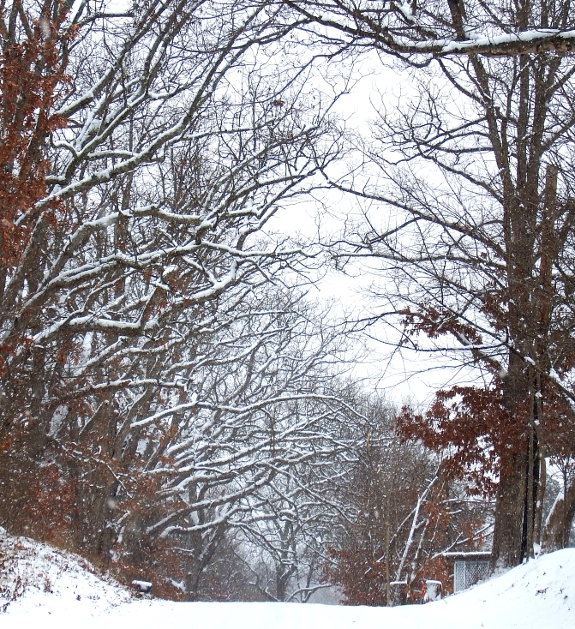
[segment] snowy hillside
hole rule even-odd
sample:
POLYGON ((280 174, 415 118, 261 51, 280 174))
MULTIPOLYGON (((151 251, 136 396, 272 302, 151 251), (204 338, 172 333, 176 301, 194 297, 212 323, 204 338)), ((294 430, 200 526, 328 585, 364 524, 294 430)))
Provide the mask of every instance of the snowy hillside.
POLYGON ((23 537, 15 538, 9 535, 0 526, 0 626, 6 627, 8 618, 16 623, 22 615, 61 616, 74 610, 75 617, 92 615, 131 600, 130 593, 111 578, 98 576, 88 562, 73 554, 65 553, 23 537))
POLYGON ((0 606, 8 604, 5 613, 0 614, 0 626, 4 629, 19 629, 41 623, 43 628, 57 627, 61 629, 73 628, 120 627, 124 629, 150 629, 158 627, 181 629, 197 626, 209 629, 363 629, 389 627, 396 629, 508 629, 514 627, 525 629, 572 629, 575 625, 575 549, 565 550, 540 558, 466 592, 435 603, 387 609, 264 603, 178 603, 132 598, 128 592, 109 579, 101 579, 89 570, 88 564, 74 556, 53 550, 29 540, 11 538, 0 531, 0 606), (13 602, 8 601, 14 594, 18 595, 13 602))

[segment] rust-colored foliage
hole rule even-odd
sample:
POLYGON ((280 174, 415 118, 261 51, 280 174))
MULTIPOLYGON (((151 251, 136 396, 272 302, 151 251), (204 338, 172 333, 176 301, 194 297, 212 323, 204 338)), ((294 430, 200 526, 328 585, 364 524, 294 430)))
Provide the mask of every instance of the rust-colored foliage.
POLYGON ((123 553, 113 567, 114 572, 119 580, 129 585, 135 580, 152 581, 153 587, 152 594, 157 597, 177 601, 186 599, 182 588, 177 585, 185 580, 186 572, 186 566, 181 553, 173 548, 173 543, 169 540, 164 540, 141 533, 138 537, 138 548, 129 553, 123 553))
MULTIPOLYGON (((45 153, 47 138, 55 129, 65 127, 66 121, 53 112, 54 99, 59 88, 66 83, 65 67, 60 58, 59 50, 64 40, 73 36, 69 32, 63 35, 59 32, 65 17, 61 11, 54 20, 45 16, 30 23, 30 35, 23 42, 10 37, 2 23, 3 44, 0 48, 0 267, 12 268, 18 265, 27 244, 32 224, 37 217, 36 203, 47 195, 46 178, 50 165, 45 153)), ((46 220, 53 222, 58 204, 56 200, 42 209, 46 220)))
MULTIPOLYGON (((472 483, 471 488, 481 493, 493 494, 500 473, 506 474, 511 453, 524 451, 527 438, 530 399, 517 403, 513 415, 509 413, 504 404, 504 384, 501 379, 495 377, 491 387, 455 386, 437 393, 434 401, 425 414, 418 414, 408 407, 404 407, 398 418, 398 430, 405 440, 421 439, 426 446, 433 450, 445 453, 444 471, 450 478, 460 478, 464 475, 472 483)), ((546 402, 545 412, 539 423, 539 433, 549 451, 575 452, 575 434, 572 428, 572 411, 552 382, 547 380, 544 393, 546 402)))
POLYGON ((328 555, 331 560, 324 568, 323 580, 330 583, 334 583, 340 586, 345 597, 342 602, 345 605, 358 605, 381 606, 386 604, 385 591, 385 561, 377 561, 370 557, 365 549, 358 547, 352 549, 338 550, 331 547, 328 550, 328 555))
MULTIPOLYGON (((482 522, 459 509, 453 510, 453 503, 450 499, 447 483, 438 482, 428 496, 420 512, 414 540, 407 540, 411 519, 406 529, 393 531, 394 544, 399 543, 399 547, 391 546, 389 553, 389 577, 392 582, 396 574, 400 557, 407 553, 401 576, 406 581, 402 589, 397 583, 391 587, 390 595, 392 604, 421 602, 421 583, 426 579, 442 581, 444 594, 453 590, 449 563, 439 554, 444 548, 451 548, 454 542, 463 536, 469 541, 458 548, 475 549, 482 540, 475 539, 475 532, 482 522)), ((330 560, 324 567, 323 581, 339 585, 344 595, 343 604, 378 606, 386 604, 386 558, 382 544, 374 550, 371 545, 358 543, 354 546, 342 549, 329 548, 328 553, 330 560)), ((373 530, 369 540, 382 536, 382 530, 373 530)))
POLYGON ((430 304, 422 303, 416 311, 409 308, 398 311, 403 318, 403 324, 407 335, 412 337, 417 336, 420 332, 424 332, 428 337, 434 339, 447 334, 453 334, 464 337, 471 343, 481 344, 481 337, 474 326, 463 322, 455 316, 453 312, 446 308, 437 307, 430 304))
POLYGON ((490 389, 467 386, 457 386, 438 392, 432 405, 424 415, 413 412, 410 408, 404 407, 398 418, 398 428, 404 440, 421 439, 426 446, 435 451, 445 451, 444 471, 448 477, 460 478, 465 474, 477 491, 491 493, 495 488, 496 472, 501 470, 501 461, 508 459, 503 454, 511 449, 522 448, 525 419, 518 413, 512 418, 504 407, 502 383, 496 380, 490 389))
POLYGON ((78 517, 77 492, 77 479, 71 478, 54 462, 36 470, 33 474, 27 476, 27 500, 23 502, 24 508, 23 519, 29 523, 30 531, 36 538, 45 540, 61 548, 70 548, 70 541, 69 536, 72 521, 78 517))
MULTIPOLYGON (((428 579, 436 580, 442 582, 442 596, 453 593, 453 585, 450 567, 444 557, 440 556, 436 556, 426 560, 418 572, 414 581, 417 585, 428 579)), ((414 602, 419 602, 421 598, 421 589, 414 589, 412 588, 410 592, 410 599, 414 602)))

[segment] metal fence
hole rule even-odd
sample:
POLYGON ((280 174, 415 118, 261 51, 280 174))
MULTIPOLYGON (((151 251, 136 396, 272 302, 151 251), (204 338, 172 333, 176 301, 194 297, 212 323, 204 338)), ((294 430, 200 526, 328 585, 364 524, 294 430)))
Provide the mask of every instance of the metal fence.
POLYGON ((489 572, 489 562, 485 560, 456 560, 454 564, 454 592, 456 593, 466 589, 481 580, 487 577, 489 572))

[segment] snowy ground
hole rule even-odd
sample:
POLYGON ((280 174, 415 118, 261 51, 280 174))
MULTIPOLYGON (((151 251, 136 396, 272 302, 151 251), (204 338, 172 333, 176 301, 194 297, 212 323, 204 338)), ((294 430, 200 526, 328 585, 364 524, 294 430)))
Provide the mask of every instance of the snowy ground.
POLYGON ((129 593, 109 579, 102 579, 89 571, 86 563, 74 556, 61 553, 22 538, 16 540, 4 534, 0 528, 0 608, 7 603, 6 611, 0 614, 0 628, 5 629, 23 629, 37 625, 43 629, 94 628, 148 629, 166 627, 177 629, 200 627, 210 629, 361 629, 390 627, 396 629, 504 629, 519 627, 523 629, 575 629, 575 549, 567 549, 528 563, 461 594, 431 604, 388 609, 377 608, 261 603, 175 603, 131 598, 129 593))

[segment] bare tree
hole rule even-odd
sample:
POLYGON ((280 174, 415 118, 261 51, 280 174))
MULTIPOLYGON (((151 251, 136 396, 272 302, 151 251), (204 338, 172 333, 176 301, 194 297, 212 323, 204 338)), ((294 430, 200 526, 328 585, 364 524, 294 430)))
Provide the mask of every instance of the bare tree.
MULTIPOLYGON (((133 500, 121 486, 116 493, 118 512, 114 519, 122 541, 117 552, 131 553, 143 538, 163 546, 185 571, 185 593, 192 598, 202 595, 204 578, 220 546, 232 535, 235 540, 250 540, 273 556, 280 552, 282 575, 278 575, 279 589, 272 595, 283 600, 289 596, 309 597, 318 584, 297 586, 297 594, 290 583, 308 562, 300 560, 312 537, 325 523, 324 490, 316 477, 328 474, 344 445, 330 437, 328 426, 341 424, 349 412, 332 389, 333 367, 339 336, 329 332, 310 308, 274 293, 250 305, 241 316, 235 308, 229 324, 206 342, 205 348, 194 347, 194 359, 176 365, 182 388, 171 404, 162 403, 160 412, 154 412, 155 404, 147 411, 149 416, 133 424, 134 431, 142 430, 137 450, 139 476, 149 479, 154 491, 142 500, 133 500), (137 506, 145 502, 147 506, 144 513, 137 506)), ((152 566, 151 558, 141 557, 140 564, 152 566)), ((317 557, 309 575, 310 580, 318 564, 317 557)))
POLYGON ((318 423, 309 427, 297 442, 292 438, 290 446, 286 448, 282 465, 275 465, 277 473, 272 483, 261 488, 251 500, 258 518, 242 527, 248 550, 247 557, 255 577, 254 584, 267 600, 308 602, 316 591, 329 586, 321 581, 323 567, 327 559, 327 546, 334 541, 334 523, 345 509, 344 502, 338 492, 337 478, 342 474, 354 445, 354 436, 343 436, 347 425, 358 412, 343 401, 340 388, 330 383, 332 400, 319 398, 290 403, 291 413, 298 416, 315 417, 318 423))
MULTIPOLYGON (((497 470, 500 474, 493 553, 494 564, 512 565, 533 552, 533 543, 539 543, 545 459, 559 439, 568 440, 567 431, 560 434, 561 414, 572 422, 571 364, 566 357, 573 342, 564 322, 571 317, 570 277, 572 203, 571 178, 566 159, 573 151, 573 117, 568 105, 572 97, 574 68, 569 58, 545 53, 507 58, 471 57, 438 60, 426 71, 412 74, 419 93, 410 101, 404 98, 395 114, 382 115, 378 124, 379 145, 364 151, 379 168, 380 180, 365 183, 335 182, 373 206, 383 202, 394 209, 389 219, 373 210, 366 212, 366 221, 348 240, 348 255, 380 260, 382 275, 395 279, 396 291, 387 295, 389 284, 382 289, 381 297, 391 301, 391 312, 402 314, 407 333, 402 343, 416 346, 415 336, 420 332, 437 341, 436 351, 463 359, 487 371, 487 385, 498 405, 491 443, 498 442, 497 470)), ((560 29, 568 25, 563 3, 545 3, 546 19, 560 29)), ((535 15, 525 3, 516 7, 513 20, 526 26, 535 15)), ((461 419, 469 409, 473 390, 454 413, 461 419)), ((452 3, 453 17, 463 7, 452 3)))
MULTIPOLYGON (((344 473, 335 481, 343 509, 335 517, 329 559, 326 563, 326 581, 341 586, 347 604, 389 605, 394 603, 418 600, 422 578, 441 579, 449 589, 449 572, 441 553, 455 549, 474 549, 484 543, 489 531, 491 505, 486 501, 470 496, 467 485, 451 478, 446 473, 443 458, 421 444, 404 442, 397 429, 397 410, 382 398, 364 396, 363 401, 356 399, 355 406, 362 411, 349 428, 356 435, 350 447, 348 460, 340 466, 344 473)), ((356 391, 356 398, 363 395, 356 391)))
MULTIPOLYGON (((193 1, 134 3, 120 13, 100 2, 45 2, 7 3, 2 17, 4 77, 22 76, 22 80, 3 81, 3 197, 11 200, 2 207, 0 290, 0 480, 2 487, 0 522, 16 531, 35 529, 37 535, 53 534, 62 543, 106 561, 118 531, 113 525, 119 495, 140 495, 133 460, 139 456, 149 472, 163 465, 162 457, 190 427, 197 410, 240 417, 246 426, 229 424, 232 432, 247 430, 250 403, 255 413, 266 398, 264 360, 253 375, 250 361, 273 335, 263 322, 246 306, 262 286, 288 268, 295 270, 300 251, 260 233, 279 208, 294 202, 313 185, 313 175, 338 155, 337 131, 324 112, 314 106, 306 83, 312 60, 304 56, 299 67, 287 66, 276 42, 298 24, 283 21, 279 7, 263 3, 193 1), (262 387, 251 402, 247 396, 257 376, 262 387), (242 394, 242 412, 230 406, 242 394), (150 452, 139 452, 150 437, 150 452), (248 344, 235 353, 235 342, 248 344), (228 363, 219 350, 228 349, 228 363)), ((180 472, 175 466, 154 487, 169 494, 170 484, 180 472)), ((261 484, 270 474, 261 470, 255 474, 261 484)))
POLYGON ((319 36, 328 41, 359 48, 370 47, 420 66, 426 65, 431 57, 445 57, 477 54, 506 56, 519 54, 549 52, 567 54, 573 51, 575 35, 574 26, 571 16, 572 6, 569 1, 537 3, 521 2, 509 7, 503 2, 495 3, 479 0, 441 0, 427 3, 365 0, 286 0, 286 4, 311 24, 320 25, 319 36))

